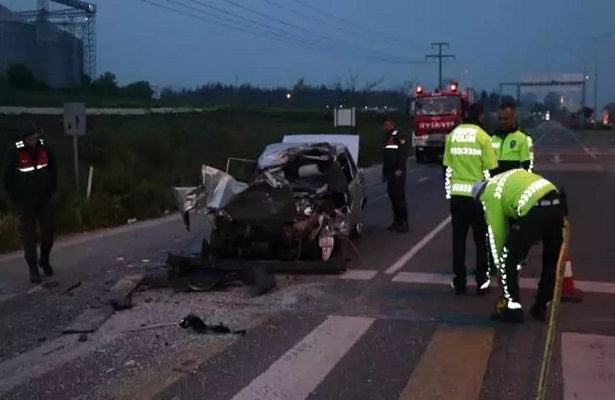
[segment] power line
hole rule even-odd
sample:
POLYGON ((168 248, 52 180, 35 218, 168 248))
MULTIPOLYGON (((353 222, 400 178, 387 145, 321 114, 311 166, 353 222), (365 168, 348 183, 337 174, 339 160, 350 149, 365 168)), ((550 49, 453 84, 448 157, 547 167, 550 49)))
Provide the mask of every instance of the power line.
MULTIPOLYGON (((268 37, 278 42, 298 44, 305 47, 325 53, 333 53, 340 56, 340 51, 333 51, 330 45, 323 44, 319 42, 307 40, 295 34, 286 32, 256 20, 244 17, 214 6, 208 6, 225 15, 224 17, 214 12, 193 7, 176 0, 165 0, 169 3, 177 5, 171 6, 157 3, 151 0, 139 0, 142 2, 166 10, 194 18, 204 22, 221 25, 253 36, 268 37), (205 15, 212 18, 202 17, 205 15)), ((371 59, 377 61, 391 63, 401 63, 406 64, 411 62, 405 60, 381 57, 370 54, 358 54, 354 53, 349 49, 343 49, 355 56, 371 59)))
POLYGON ((378 36, 389 41, 405 45, 412 44, 407 41, 391 36, 384 34, 364 25, 362 25, 356 22, 331 13, 317 7, 313 5, 308 2, 300 0, 295 0, 295 2, 301 5, 305 8, 309 9, 318 14, 322 15, 326 15, 343 23, 344 23, 356 32, 363 34, 370 33, 371 31, 371 35, 378 36))
MULTIPOLYGON (((358 33, 363 36, 370 39, 384 39, 384 41, 392 42, 398 42, 399 39, 391 38, 384 36, 371 34, 364 29, 358 29, 355 27, 344 26, 338 23, 333 23, 325 18, 320 17, 320 18, 308 14, 271 0, 260 0, 273 6, 287 11, 291 13, 321 24, 342 32, 349 33, 358 33)), ((316 8, 308 4, 310 8, 317 10, 316 8)), ((340 22, 338 17, 331 15, 336 19, 340 22)), ((319 15, 324 13, 318 11, 319 15)))
POLYGON ((426 60, 433 59, 437 59, 439 67, 438 82, 438 89, 442 91, 442 64, 444 59, 454 59, 457 57, 453 54, 442 54, 442 48, 444 47, 449 48, 449 42, 431 42, 432 50, 434 47, 438 47, 438 54, 429 54, 425 55, 426 60))
MULTIPOLYGON (((280 19, 246 6, 233 0, 221 0, 226 3, 243 10, 267 19, 272 20, 282 25, 291 29, 292 34, 297 35, 297 30, 302 31, 308 34, 313 42, 314 37, 322 38, 325 42, 318 40, 318 43, 330 47, 336 47, 342 51, 349 50, 361 53, 369 54, 369 58, 373 58, 385 60, 389 59, 394 62, 410 64, 415 63, 424 63, 421 61, 412 61, 373 51, 358 45, 354 45, 357 50, 353 50, 353 45, 345 42, 336 40, 342 44, 332 43, 334 40, 315 31, 307 29, 280 19)), ((251 21, 262 25, 262 23, 246 17, 238 15, 200 0, 190 0, 191 2, 206 8, 251 21)), ((271 25, 264 25, 271 29, 271 25)), ((273 28, 282 31, 280 28, 273 28)))

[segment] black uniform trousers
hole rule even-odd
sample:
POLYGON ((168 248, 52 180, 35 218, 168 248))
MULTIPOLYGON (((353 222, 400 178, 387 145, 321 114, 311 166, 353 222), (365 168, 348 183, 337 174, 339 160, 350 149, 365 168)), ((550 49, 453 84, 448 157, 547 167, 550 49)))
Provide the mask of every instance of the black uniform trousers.
POLYGON ((537 241, 541 241, 543 245, 542 262, 542 270, 535 302, 539 306, 545 306, 553 297, 558 258, 563 239, 563 229, 565 212, 565 204, 557 191, 552 191, 543 196, 525 216, 511 222, 504 250, 506 257, 502 272, 502 282, 505 298, 521 304, 518 277, 517 265, 526 258, 532 245, 537 241))
POLYGON ((393 173, 387 176, 387 192, 391 202, 394 220, 394 225, 399 226, 408 223, 408 218, 406 196, 406 173, 402 172, 401 176, 398 177, 393 173))
POLYGON ((51 200, 44 201, 24 202, 17 205, 20 219, 19 224, 19 229, 25 257, 31 273, 38 273, 38 259, 37 250, 38 244, 37 221, 40 227, 40 251, 42 260, 48 260, 53 244, 54 236, 54 225, 53 204, 51 200))
POLYGON ((487 228, 482 207, 479 202, 475 201, 473 197, 456 195, 451 195, 450 206, 452 229, 453 253, 453 267, 454 277, 453 284, 457 287, 464 287, 467 282, 467 272, 465 263, 466 253, 466 242, 468 231, 471 226, 476 250, 476 272, 475 276, 476 282, 479 287, 489 279, 488 268, 488 263, 487 228))

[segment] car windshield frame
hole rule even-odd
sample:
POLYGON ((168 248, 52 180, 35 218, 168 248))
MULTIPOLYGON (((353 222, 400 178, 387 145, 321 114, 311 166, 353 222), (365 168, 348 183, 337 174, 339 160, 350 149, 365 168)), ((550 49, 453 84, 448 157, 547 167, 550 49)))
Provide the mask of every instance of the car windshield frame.
POLYGON ((459 115, 461 107, 459 96, 451 96, 441 95, 439 96, 432 96, 418 97, 415 99, 414 110, 416 116, 429 116, 452 115, 459 115))

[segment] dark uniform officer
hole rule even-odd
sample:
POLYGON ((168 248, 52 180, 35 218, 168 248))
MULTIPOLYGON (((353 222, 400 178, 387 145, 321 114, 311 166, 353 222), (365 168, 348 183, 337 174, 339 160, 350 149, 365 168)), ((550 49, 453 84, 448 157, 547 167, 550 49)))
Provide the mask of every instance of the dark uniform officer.
POLYGON ((567 212, 566 198, 562 191, 557 189, 551 182, 536 174, 520 169, 516 169, 494 176, 490 181, 474 184, 473 196, 480 201, 485 211, 486 221, 489 227, 489 241, 494 260, 500 273, 503 293, 492 319, 504 322, 524 322, 518 280, 517 264, 526 257, 533 243, 538 240, 542 241, 543 247, 542 260, 543 264, 535 302, 530 311, 534 319, 545 320, 547 304, 553 297, 557 263, 562 242, 562 230, 567 212))
POLYGON ((408 232, 408 219, 406 195, 407 159, 408 157, 406 145, 407 138, 405 134, 395 128, 394 122, 387 117, 383 119, 382 127, 385 133, 385 138, 383 148, 383 163, 382 180, 387 182, 387 189, 388 195, 391 201, 394 218, 393 224, 387 229, 402 232, 408 232))
POLYGON ((53 245, 54 233, 52 198, 56 190, 57 182, 56 166, 54 156, 43 140, 38 138, 35 127, 31 126, 24 130, 19 141, 15 142, 9 150, 6 160, 4 178, 4 186, 7 193, 19 212, 20 222, 19 228, 25 257, 29 268, 30 281, 34 283, 41 282, 38 266, 42 269, 46 276, 53 276, 53 270, 48 259, 53 245), (40 261, 37 252, 37 220, 40 226, 40 261))
POLYGON ((467 121, 457 126, 446 138, 443 160, 443 165, 445 169, 445 184, 446 196, 450 201, 450 207, 453 239, 453 271, 455 276, 451 284, 457 294, 466 294, 467 274, 465 263, 466 247, 466 240, 469 228, 472 227, 473 235, 476 248, 476 271, 477 295, 483 295, 487 293, 490 283, 490 278, 488 270, 487 229, 481 207, 472 199, 472 188, 475 183, 489 178, 490 172, 497 168, 497 159, 489 135, 482 127, 484 111, 480 104, 474 104, 470 107, 467 121))

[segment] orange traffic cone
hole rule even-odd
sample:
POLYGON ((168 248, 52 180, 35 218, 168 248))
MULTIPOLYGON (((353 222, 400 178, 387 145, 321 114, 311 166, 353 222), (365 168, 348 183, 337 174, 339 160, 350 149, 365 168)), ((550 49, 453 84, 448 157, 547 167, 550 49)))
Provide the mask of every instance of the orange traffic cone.
POLYGON ((561 300, 563 302, 567 302, 578 303, 582 301, 581 296, 583 292, 574 287, 574 281, 571 261, 570 260, 569 255, 567 255, 565 265, 565 272, 563 281, 562 285, 561 300))

